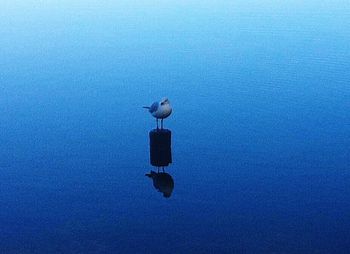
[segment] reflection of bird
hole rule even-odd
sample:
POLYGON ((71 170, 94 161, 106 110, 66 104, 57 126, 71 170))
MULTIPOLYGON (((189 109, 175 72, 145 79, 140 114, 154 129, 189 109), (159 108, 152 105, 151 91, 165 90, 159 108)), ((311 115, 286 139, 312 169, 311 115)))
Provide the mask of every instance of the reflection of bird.
POLYGON ((161 119, 161 129, 163 129, 163 119, 167 118, 171 113, 172 112, 172 108, 168 99, 169 98, 162 98, 160 102, 155 102, 149 107, 143 107, 149 109, 149 111, 152 115, 152 116, 156 118, 157 126, 157 130, 158 128, 158 119, 161 119))
POLYGON ((165 172, 157 173, 153 170, 148 174, 145 175, 151 178, 152 178, 154 187, 160 192, 162 192, 164 197, 169 198, 171 195, 174 188, 174 181, 171 175, 165 172))

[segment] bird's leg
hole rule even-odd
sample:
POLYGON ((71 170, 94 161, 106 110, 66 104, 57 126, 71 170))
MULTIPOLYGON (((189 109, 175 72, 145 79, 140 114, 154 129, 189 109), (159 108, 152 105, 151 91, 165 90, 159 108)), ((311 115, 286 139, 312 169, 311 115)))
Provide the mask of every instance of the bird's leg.
POLYGON ((163 165, 162 170, 164 172, 165 172, 164 167, 163 165))
POLYGON ((161 120, 161 129, 163 129, 163 117, 161 120))
POLYGON ((157 167, 157 173, 159 173, 159 171, 160 167, 157 167))
POLYGON ((158 122, 158 118, 156 118, 157 131, 159 129, 158 122))

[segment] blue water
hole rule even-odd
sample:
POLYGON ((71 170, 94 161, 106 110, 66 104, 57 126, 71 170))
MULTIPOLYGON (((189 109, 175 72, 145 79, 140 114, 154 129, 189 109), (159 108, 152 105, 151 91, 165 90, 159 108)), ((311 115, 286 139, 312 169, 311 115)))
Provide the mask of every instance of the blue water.
POLYGON ((349 253, 350 245, 350 170, 350 6, 348 1, 117 1, 2 1, 0 5, 0 253, 279 253, 349 253), (149 164, 149 131, 156 126, 154 120, 142 107, 164 96, 169 97, 174 112, 164 125, 172 131, 172 164, 164 170, 174 179, 174 189, 170 198, 164 198, 145 174, 156 169, 149 164))

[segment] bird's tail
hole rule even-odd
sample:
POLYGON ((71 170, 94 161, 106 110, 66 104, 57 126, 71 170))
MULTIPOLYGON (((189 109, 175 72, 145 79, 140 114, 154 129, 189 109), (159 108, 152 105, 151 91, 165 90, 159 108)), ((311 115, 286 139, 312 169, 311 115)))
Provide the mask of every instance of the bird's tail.
POLYGON ((147 109, 151 109, 150 108, 149 106, 143 106, 143 108, 147 109))
POLYGON ((156 175, 155 171, 151 170, 151 172, 147 174, 144 175, 147 176, 151 178, 155 176, 156 175))

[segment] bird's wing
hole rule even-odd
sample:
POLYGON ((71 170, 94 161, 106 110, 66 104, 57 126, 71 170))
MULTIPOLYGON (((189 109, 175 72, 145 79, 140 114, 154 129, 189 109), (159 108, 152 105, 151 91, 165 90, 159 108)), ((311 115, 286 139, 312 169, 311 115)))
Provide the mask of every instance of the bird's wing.
POLYGON ((151 106, 149 110, 150 113, 152 113, 156 112, 159 106, 159 103, 158 102, 154 102, 151 106))

